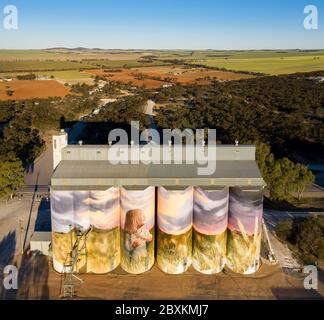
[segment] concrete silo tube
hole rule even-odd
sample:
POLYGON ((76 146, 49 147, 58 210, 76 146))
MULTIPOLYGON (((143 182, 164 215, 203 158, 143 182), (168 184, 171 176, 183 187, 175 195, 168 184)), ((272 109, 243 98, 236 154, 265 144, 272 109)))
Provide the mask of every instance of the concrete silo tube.
POLYGON ((194 204, 193 227, 193 267, 199 272, 207 274, 212 274, 221 272, 225 265, 226 259, 227 235, 228 211, 228 188, 206 191, 200 188, 195 188, 194 193, 194 204))
POLYGON ((262 232, 263 198, 263 190, 260 188, 254 189, 246 187, 244 188, 230 188, 229 207, 228 234, 227 261, 227 266, 234 272, 242 274, 251 274, 257 271, 260 265, 261 236, 262 232))
POLYGON ((124 188, 121 188, 121 266, 127 273, 138 274, 143 273, 151 269, 154 264, 154 248, 155 232, 154 228, 155 222, 155 187, 149 187, 144 190, 128 190, 124 188))
POLYGON ((166 273, 175 274, 179 274, 185 272, 191 264, 192 260, 192 230, 193 208, 193 188, 189 187, 184 190, 167 190, 161 186, 158 190, 157 235, 157 263, 159 268, 166 273))

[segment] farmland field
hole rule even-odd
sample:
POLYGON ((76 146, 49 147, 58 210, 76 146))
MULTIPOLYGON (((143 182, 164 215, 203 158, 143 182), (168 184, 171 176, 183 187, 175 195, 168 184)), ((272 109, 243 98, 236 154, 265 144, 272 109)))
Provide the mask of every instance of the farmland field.
POLYGON ((88 64, 84 63, 68 61, 22 61, 0 61, 0 72, 21 72, 27 71, 29 72, 38 71, 67 70, 76 70, 82 68, 82 69, 91 68, 88 64))
POLYGON ((16 100, 36 98, 61 97, 63 97, 70 93, 70 90, 61 84, 56 81, 52 80, 38 81, 40 80, 21 80, 15 81, 8 82, 0 82, 0 100, 16 100), (7 91, 12 91, 12 95, 8 95, 7 91))
POLYGON ((324 56, 295 56, 291 57, 269 58, 243 58, 239 59, 235 58, 223 58, 207 59, 201 62, 204 66, 211 67, 224 68, 229 70, 240 71, 245 71, 262 73, 274 75, 295 73, 298 72, 307 72, 320 70, 324 70, 324 56))
POLYGON ((146 62, 144 62, 140 60, 118 60, 117 61, 117 57, 115 57, 116 60, 98 60, 84 61, 84 63, 86 62, 94 67, 107 68, 128 68, 137 67, 156 66, 160 66, 167 65, 170 63, 158 61, 146 62))
POLYGON ((188 63, 203 65, 210 67, 224 68, 229 70, 262 73, 274 75, 279 74, 287 74, 299 72, 309 72, 313 71, 324 70, 324 50, 312 51, 291 50, 283 51, 266 50, 256 51, 217 51, 213 50, 201 51, 191 51, 177 50, 179 51, 162 52, 156 53, 162 60, 171 59, 175 59, 182 60, 188 63))
POLYGON ((136 60, 140 58, 150 54, 149 52, 135 51, 123 51, 109 50, 105 51, 101 50, 89 50, 85 51, 79 50, 71 50, 57 49, 55 50, 0 50, 0 61, 33 60, 38 60, 42 61, 47 60, 58 60, 62 61, 71 60, 98 59, 121 60, 136 60))
MULTIPOLYGON (((76 71, 69 76, 62 73, 56 78, 61 81, 67 80, 72 83, 88 78, 76 72, 80 69, 95 69, 100 68, 104 69, 115 68, 140 68, 164 66, 174 64, 169 60, 177 60, 189 64, 196 64, 208 67, 213 67, 236 71, 254 72, 274 75, 324 70, 324 50, 280 50, 240 51, 198 50, 194 51, 186 50, 116 50, 82 49, 72 49, 56 48, 58 49, 36 50, 0 50, 0 73, 9 72, 15 73, 22 72, 63 71, 76 71), (151 60, 143 61, 145 57, 151 60)), ((157 86, 156 82, 148 86, 157 86)))
POLYGON ((63 84, 68 82, 70 84, 83 83, 92 84, 93 82, 93 78, 90 74, 83 71, 73 70, 67 70, 65 71, 51 71, 35 72, 36 75, 41 76, 47 76, 49 77, 54 76, 55 80, 63 84))
POLYGON ((122 69, 118 72, 106 72, 100 69, 83 71, 85 72, 105 77, 109 80, 126 83, 130 82, 134 85, 139 86, 144 86, 148 88, 156 88, 160 87, 164 84, 176 82, 186 84, 192 83, 209 84, 211 79, 226 80, 236 80, 250 78, 252 77, 249 75, 214 70, 210 70, 203 68, 192 68, 176 66, 157 66, 155 67, 147 67, 126 69, 122 69))

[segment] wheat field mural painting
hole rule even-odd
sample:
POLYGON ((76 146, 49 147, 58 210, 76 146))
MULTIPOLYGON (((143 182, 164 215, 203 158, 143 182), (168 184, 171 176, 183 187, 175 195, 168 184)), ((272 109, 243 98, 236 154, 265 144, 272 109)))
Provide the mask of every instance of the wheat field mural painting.
POLYGON ((247 190, 240 188, 232 188, 230 193, 229 208, 227 255, 227 265, 233 272, 244 274, 250 274, 255 272, 258 270, 260 263, 261 237, 261 232, 263 208, 263 194, 262 189, 251 190, 247 190))
POLYGON ((111 188, 105 191, 52 191, 51 195, 52 217, 52 235, 53 261, 54 269, 59 272, 66 272, 65 267, 69 262, 71 251, 75 248, 78 253, 78 261, 74 271, 81 272, 89 272, 101 274, 109 272, 115 269, 120 263, 120 219, 119 188, 111 188), (74 247, 79 238, 77 248, 74 247))
POLYGON ((210 191, 205 191, 200 188, 195 188, 194 195, 193 235, 193 265, 196 270, 202 273, 211 274, 221 272, 225 264, 226 260, 227 234, 228 210, 228 188, 210 191))
POLYGON ((158 224, 157 237, 157 263, 160 269, 166 273, 177 274, 185 272, 188 269, 192 262, 192 230, 193 208, 193 188, 191 187, 184 190, 167 190, 161 186, 158 190, 158 207, 157 220, 158 224))

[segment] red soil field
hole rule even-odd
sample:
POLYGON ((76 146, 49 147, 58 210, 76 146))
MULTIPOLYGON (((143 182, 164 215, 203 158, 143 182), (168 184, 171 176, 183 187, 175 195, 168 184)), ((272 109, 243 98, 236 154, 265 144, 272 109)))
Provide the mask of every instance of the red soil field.
POLYGON ((65 87, 61 84, 54 80, 15 80, 8 82, 0 82, 0 100, 16 100, 36 98, 61 97, 63 97, 70 93, 70 89, 65 87), (12 90, 13 93, 10 97, 7 93, 8 90, 12 90))
POLYGON ((106 72, 103 70, 90 70, 85 72, 105 77, 109 80, 125 83, 132 82, 133 85, 140 86, 144 86, 148 88, 156 88, 160 87, 164 84, 171 83, 194 84, 209 84, 211 79, 216 79, 224 81, 237 80, 251 78, 254 76, 244 74, 201 68, 189 68, 170 66, 159 66, 157 67, 148 67, 125 69, 120 69, 120 72, 106 72))

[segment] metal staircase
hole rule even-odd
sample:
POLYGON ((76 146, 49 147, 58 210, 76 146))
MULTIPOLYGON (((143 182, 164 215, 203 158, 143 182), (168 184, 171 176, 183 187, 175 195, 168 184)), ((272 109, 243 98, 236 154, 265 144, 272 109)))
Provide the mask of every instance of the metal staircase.
POLYGON ((92 228, 91 228, 84 232, 80 230, 76 230, 76 239, 73 244, 73 234, 71 231, 71 250, 67 257, 63 266, 62 278, 61 293, 62 298, 73 298, 75 295, 75 280, 78 280, 81 284, 84 281, 75 275, 77 272, 77 264, 82 256, 86 256, 86 239, 89 233, 91 232, 92 228))
POLYGON ((263 218, 262 220, 262 225, 263 237, 263 241, 266 251, 268 259, 268 261, 272 264, 273 264, 277 263, 275 255, 269 238, 268 232, 269 232, 265 222, 263 218))

